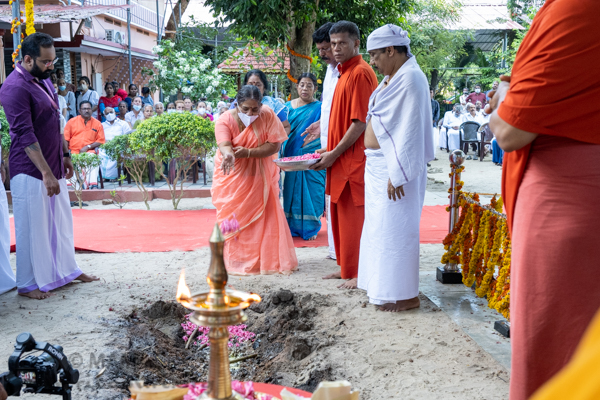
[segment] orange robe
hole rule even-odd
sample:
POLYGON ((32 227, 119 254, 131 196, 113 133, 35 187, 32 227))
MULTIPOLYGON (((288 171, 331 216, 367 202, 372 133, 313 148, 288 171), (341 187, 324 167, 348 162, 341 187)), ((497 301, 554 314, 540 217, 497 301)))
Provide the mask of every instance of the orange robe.
MULTIPOLYGON (((235 275, 290 273, 297 268, 298 263, 290 231, 279 198, 279 169, 273 161, 277 157, 235 159, 235 169, 228 175, 224 175, 221 169, 222 155, 217 150, 211 192, 213 204, 216 208, 218 222, 235 217, 240 225, 240 233, 226 235, 226 243, 224 251, 224 260, 228 272, 235 275)), ((223 114, 215 124, 216 143, 231 142, 234 147, 257 148, 266 142, 281 143, 286 140, 287 136, 278 118, 269 107, 263 106, 257 120, 241 132, 236 121, 230 112, 223 114)))
POLYGON ((597 20, 600 10, 600 2, 596 0, 547 0, 535 19, 519 50, 513 67, 510 88, 505 100, 498 109, 498 115, 511 126, 540 135, 529 145, 504 155, 502 190, 512 238, 511 293, 511 334, 512 358, 510 400, 525 400, 566 364, 600 304, 600 292, 597 288, 597 265, 600 258, 600 208, 598 201, 600 194, 600 116, 597 103, 600 93, 600 25, 597 20))
MULTIPOLYGON (((326 194, 331 195, 331 214, 332 228, 338 264, 341 268, 342 279, 357 278, 360 242, 364 218, 364 188, 365 158, 364 133, 333 164, 327 171, 326 194)), ((341 74, 336 87, 333 99, 330 117, 327 150, 331 151, 338 145, 355 119, 366 123, 370 94, 378 87, 377 78, 371 67, 358 55, 338 67, 341 74)))

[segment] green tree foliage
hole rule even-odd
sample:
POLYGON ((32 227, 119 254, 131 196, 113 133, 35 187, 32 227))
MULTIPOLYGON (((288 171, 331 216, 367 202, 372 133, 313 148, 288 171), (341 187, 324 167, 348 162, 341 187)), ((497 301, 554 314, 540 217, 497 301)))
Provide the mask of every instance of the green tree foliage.
POLYGON ((72 154, 72 162, 74 169, 74 175, 70 180, 73 189, 78 199, 79 207, 81 209, 83 205, 81 196, 85 183, 85 177, 89 176, 93 168, 100 167, 101 161, 97 154, 87 153, 72 154))
POLYGON ((431 86, 436 89, 439 81, 447 73, 444 69, 440 74, 440 68, 453 65, 456 59, 467 54, 464 48, 466 42, 472 35, 471 31, 457 30, 452 31, 447 28, 448 24, 456 23, 460 18, 461 3, 457 0, 417 0, 414 6, 414 11, 407 18, 407 24, 410 33, 411 43, 411 51, 417 58, 418 63, 430 79, 431 86))
POLYGON ((144 174, 148 161, 146 156, 142 150, 134 151, 130 145, 130 135, 120 135, 102 145, 102 149, 106 152, 107 156, 121 164, 122 163, 142 194, 145 205, 148 211, 150 210, 149 199, 149 194, 144 184, 144 174))
MULTIPOLYGON (((364 39, 375 29, 386 23, 396 23, 399 17, 410 11, 414 0, 375 0, 371 1, 357 0, 340 1, 335 0, 206 0, 205 4, 212 7, 216 15, 223 15, 221 23, 229 22, 233 32, 243 37, 251 37, 274 48, 287 43, 295 52, 310 56, 312 48, 312 35, 316 27, 327 21, 351 20, 359 26, 364 44, 364 39)), ((310 71, 310 64, 309 60, 297 57, 290 57, 290 73, 297 78, 301 73, 310 71)))
POLYGON ((190 113, 165 113, 142 122, 135 131, 130 134, 129 146, 136 154, 144 154, 155 163, 160 174, 167 182, 171 194, 174 210, 177 208, 183 194, 183 185, 188 172, 204 153, 216 146, 214 134, 214 124, 210 121, 190 113), (169 178, 163 167, 163 162, 168 163, 172 160, 176 160, 176 173, 169 178))
POLYGON ((8 154, 10 149, 11 141, 9 130, 9 125, 4 111, 2 107, 0 107, 0 129, 2 152, 1 156, 5 163, 8 159, 8 154))

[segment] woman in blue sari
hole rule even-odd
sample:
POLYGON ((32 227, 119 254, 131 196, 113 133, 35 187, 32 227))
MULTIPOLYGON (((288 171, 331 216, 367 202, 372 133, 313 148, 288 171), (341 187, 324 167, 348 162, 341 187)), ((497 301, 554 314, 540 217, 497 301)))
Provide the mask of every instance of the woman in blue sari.
MULTIPOLYGON (((321 228, 321 218, 324 212, 325 204, 325 171, 320 171, 306 170, 308 171, 286 172, 283 187, 284 210, 292 236, 299 236, 306 240, 314 240, 321 228)), ((291 127, 289 138, 284 144, 282 151, 282 157, 293 157, 315 152, 321 148, 320 137, 306 144, 303 134, 308 126, 321 119, 321 102, 314 99, 317 86, 317 79, 313 74, 305 73, 299 77, 297 86, 300 97, 285 104, 289 111, 288 117, 291 127)))

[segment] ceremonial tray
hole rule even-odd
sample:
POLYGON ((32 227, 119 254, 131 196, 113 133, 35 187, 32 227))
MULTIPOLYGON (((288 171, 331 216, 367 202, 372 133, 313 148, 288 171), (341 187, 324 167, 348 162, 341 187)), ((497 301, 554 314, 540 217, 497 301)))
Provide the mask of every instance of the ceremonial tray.
POLYGON ((318 162, 321 159, 313 159, 294 161, 281 161, 281 159, 277 159, 273 161, 279 166, 281 170, 286 171, 301 171, 308 170, 310 166, 318 162))

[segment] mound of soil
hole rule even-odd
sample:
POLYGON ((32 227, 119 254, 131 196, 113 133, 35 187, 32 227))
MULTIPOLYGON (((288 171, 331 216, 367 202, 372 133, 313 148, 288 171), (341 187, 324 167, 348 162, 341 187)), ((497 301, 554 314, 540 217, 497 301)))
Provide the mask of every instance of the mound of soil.
MULTIPOLYGON (((286 290, 280 290, 266 295, 261 303, 253 304, 247 311, 247 330, 256 333, 256 338, 235 352, 230 358, 240 358, 249 355, 254 357, 231 364, 232 380, 264 382, 296 387, 308 391, 313 391, 320 381, 333 379, 332 369, 318 355, 320 349, 333 344, 333 340, 315 326, 318 308, 329 305, 329 301, 323 296, 311 294, 299 294, 286 290)), ((184 332, 181 325, 189 311, 177 303, 158 301, 139 315, 135 311, 127 316, 122 326, 126 331, 125 336, 115 340, 114 345, 120 349, 107 361, 105 373, 95 381, 99 386, 121 390, 126 393, 130 380, 142 380, 147 384, 177 384, 206 381, 208 376, 209 348, 195 346, 185 349, 184 332)))

